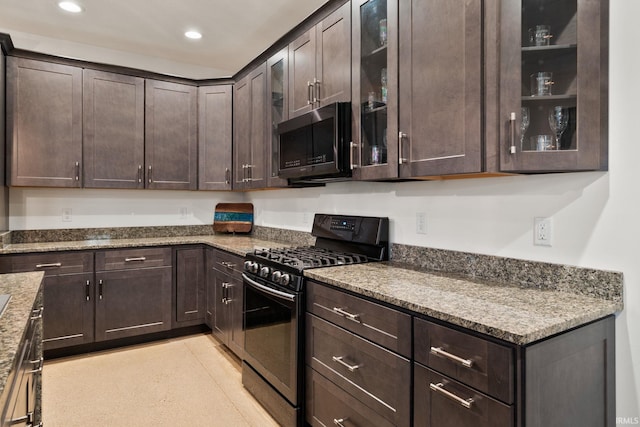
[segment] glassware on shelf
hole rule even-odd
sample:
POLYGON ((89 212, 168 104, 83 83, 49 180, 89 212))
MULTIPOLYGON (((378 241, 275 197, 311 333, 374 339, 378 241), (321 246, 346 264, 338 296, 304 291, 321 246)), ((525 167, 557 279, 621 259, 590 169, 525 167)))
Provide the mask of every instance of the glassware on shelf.
POLYGON ((569 118, 569 109, 561 106, 554 106, 549 112, 548 118, 550 127, 554 134, 555 138, 555 149, 560 149, 560 139, 563 133, 566 129, 568 124, 569 118))
POLYGON ((553 36, 551 34, 549 25, 537 25, 533 28, 529 28, 529 42, 530 46, 546 46, 550 45, 550 40, 553 36))
POLYGON ((529 126, 530 122, 530 115, 529 108, 527 107, 521 107, 520 138, 520 146, 521 150, 524 150, 524 142, 525 134, 529 126))
POLYGON ((531 144, 534 149, 538 151, 547 151, 556 149, 553 143, 552 135, 536 135, 531 137, 531 144))
POLYGON ((385 46, 387 43, 387 19, 385 18, 386 19, 381 19, 379 22, 379 42, 380 46, 385 46))
POLYGON ((387 102, 387 69, 382 67, 381 72, 381 99, 382 103, 386 104, 387 102))
POLYGON ((531 96, 548 96, 552 95, 552 86, 554 83, 552 79, 554 74, 551 72, 538 72, 530 75, 531 85, 531 96))

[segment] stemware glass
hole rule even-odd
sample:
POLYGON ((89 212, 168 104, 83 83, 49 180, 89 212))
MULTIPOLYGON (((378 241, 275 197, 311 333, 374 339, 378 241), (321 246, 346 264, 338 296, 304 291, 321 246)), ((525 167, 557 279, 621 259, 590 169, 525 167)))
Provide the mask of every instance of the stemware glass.
POLYGON ((520 147, 522 151, 524 148, 523 146, 524 142, 525 134, 529 126, 530 122, 529 108, 527 107, 521 107, 521 111, 520 134, 520 147))
POLYGON ((549 125, 555 136, 555 149, 558 150, 560 149, 560 139, 563 133, 566 129, 568 124, 569 114, 568 109, 564 107, 560 106, 554 106, 549 112, 549 125))

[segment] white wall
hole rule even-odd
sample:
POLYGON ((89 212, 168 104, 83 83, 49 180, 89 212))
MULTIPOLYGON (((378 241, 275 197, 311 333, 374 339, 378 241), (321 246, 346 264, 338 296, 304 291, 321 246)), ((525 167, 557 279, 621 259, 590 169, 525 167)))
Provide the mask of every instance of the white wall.
POLYGON ((616 319, 617 417, 640 417, 640 262, 638 255, 640 236, 640 188, 637 165, 640 161, 640 148, 638 120, 640 93, 640 33, 636 30, 640 9, 638 0, 611 0, 610 52, 610 152, 609 172, 540 175, 453 181, 397 183, 339 183, 320 188, 257 192, 242 194, 203 192, 178 192, 82 190, 65 190, 11 189, 10 228, 16 229, 191 224, 210 224, 216 201, 250 201, 255 204, 256 224, 309 231, 313 212, 320 212, 390 216, 391 222, 391 238, 394 242, 621 271, 625 278, 625 309, 616 319), (532 245, 532 226, 535 215, 553 217, 554 238, 552 247, 537 247, 532 245), (415 234, 415 215, 419 211, 427 215, 427 234, 415 234), (61 222, 61 211, 67 207, 73 208, 73 222, 61 222), (191 210, 193 217, 181 220, 179 212, 181 205, 191 210))

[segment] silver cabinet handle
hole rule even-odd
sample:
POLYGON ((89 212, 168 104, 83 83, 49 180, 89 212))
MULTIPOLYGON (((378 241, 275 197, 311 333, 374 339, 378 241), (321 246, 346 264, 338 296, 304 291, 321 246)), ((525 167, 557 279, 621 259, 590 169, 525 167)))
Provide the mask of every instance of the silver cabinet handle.
POLYGON ((98 283, 99 287, 99 300, 102 300, 103 298, 103 281, 101 278, 98 283))
POLYGON ((236 266, 236 264, 231 262, 223 261, 220 264, 225 267, 230 268, 235 268, 236 266))
POLYGON ((318 102, 319 102, 320 96, 320 81, 315 78, 314 77, 313 88, 313 102, 314 104, 318 102))
POLYGON ((473 398, 464 399, 446 390, 443 383, 439 383, 435 384, 431 383, 429 384, 430 389, 439 393, 449 398, 458 403, 469 410, 474 402, 473 398))
POLYGON ((142 181, 142 165, 138 165, 138 183, 141 183, 142 181))
POLYGON ((440 347, 430 347, 430 353, 439 356, 441 356, 458 363, 465 367, 470 368, 473 366, 473 361, 469 359, 464 359, 460 357, 450 353, 444 350, 440 347))
POLYGON ((405 163, 407 163, 408 159, 404 157, 403 142, 404 139, 407 138, 407 134, 402 132, 403 131, 399 131, 398 135, 399 153, 398 163, 401 165, 405 163))
POLYGON ((351 141, 350 144, 350 151, 349 149, 350 157, 350 169, 352 170, 358 167, 358 163, 357 165, 354 161, 355 156, 354 155, 354 149, 357 149, 358 145, 356 142, 351 141))
POLYGON ((146 261, 146 257, 142 256, 143 257, 137 257, 125 258, 125 262, 146 261))
POLYGON ((333 310, 335 313, 340 315, 348 319, 358 323, 361 323, 360 316, 360 314, 353 314, 346 311, 341 308, 337 307, 334 307, 333 310))
POLYGON ((44 358, 42 357, 39 358, 41 359, 29 361, 30 364, 35 365, 37 364, 37 367, 29 372, 30 373, 38 373, 43 371, 44 358))
POLYGON ((356 365, 350 365, 345 362, 344 363, 343 356, 332 356, 332 360, 338 363, 347 368, 350 372, 354 372, 359 368, 363 365, 362 364, 356 365))
POLYGON ((79 162, 75 162, 75 180, 78 181, 79 181, 80 171, 80 164, 79 162))
POLYGON ((34 414, 33 412, 29 412, 24 416, 23 416, 15 418, 9 420, 8 425, 10 425, 26 423, 26 426, 33 426, 33 418, 34 414))
POLYGON ((32 320, 38 320, 42 318, 43 316, 44 307, 42 305, 40 308, 32 311, 32 316, 29 318, 32 320))
POLYGON ((230 170, 231 169, 227 168, 225 170, 225 184, 230 184, 230 170))
POLYGON ((152 177, 152 167, 150 164, 148 167, 148 183, 152 184, 151 183, 153 182, 152 177))
POLYGON ((511 111, 510 116, 510 154, 516 154, 515 134, 516 132, 516 113, 511 111))
POLYGON ((86 301, 90 301, 90 280, 87 280, 85 286, 85 293, 86 301))
POLYGON ((57 263, 50 263, 40 264, 36 264, 36 268, 46 268, 61 267, 63 263, 59 262, 55 262, 57 263))
POLYGON ((344 427, 343 422, 344 422, 349 418, 345 418, 335 419, 334 417, 333 421, 336 426, 340 427, 344 427))
POLYGON ((313 86, 312 82, 308 81, 307 84, 307 105, 311 105, 312 103, 312 98, 313 86))

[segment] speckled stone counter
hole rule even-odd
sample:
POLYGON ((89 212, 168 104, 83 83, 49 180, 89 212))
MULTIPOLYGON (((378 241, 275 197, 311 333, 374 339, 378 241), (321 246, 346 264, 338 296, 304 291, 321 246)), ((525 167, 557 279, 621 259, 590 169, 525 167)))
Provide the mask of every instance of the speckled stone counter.
POLYGON ((204 244, 242 256, 255 249, 287 246, 287 243, 259 239, 247 236, 235 235, 204 235, 202 236, 148 237, 143 237, 128 239, 103 239, 76 241, 42 242, 38 243, 18 243, 8 244, 0 249, 0 254, 9 254, 79 250, 95 250, 115 248, 147 247, 152 246, 199 244, 204 244))
POLYGON ((33 307, 40 289, 44 274, 43 272, 33 272, 29 273, 5 274, 0 275, 0 294, 10 294, 11 298, 4 312, 0 317, 0 397, 3 396, 11 371, 14 365, 19 345, 30 319, 33 307))
POLYGON ((623 309, 622 298, 611 299, 597 298, 570 292, 518 286, 478 279, 472 279, 445 273, 431 273, 389 262, 304 270, 306 277, 404 308, 422 314, 520 345, 525 345, 617 312, 623 309))

